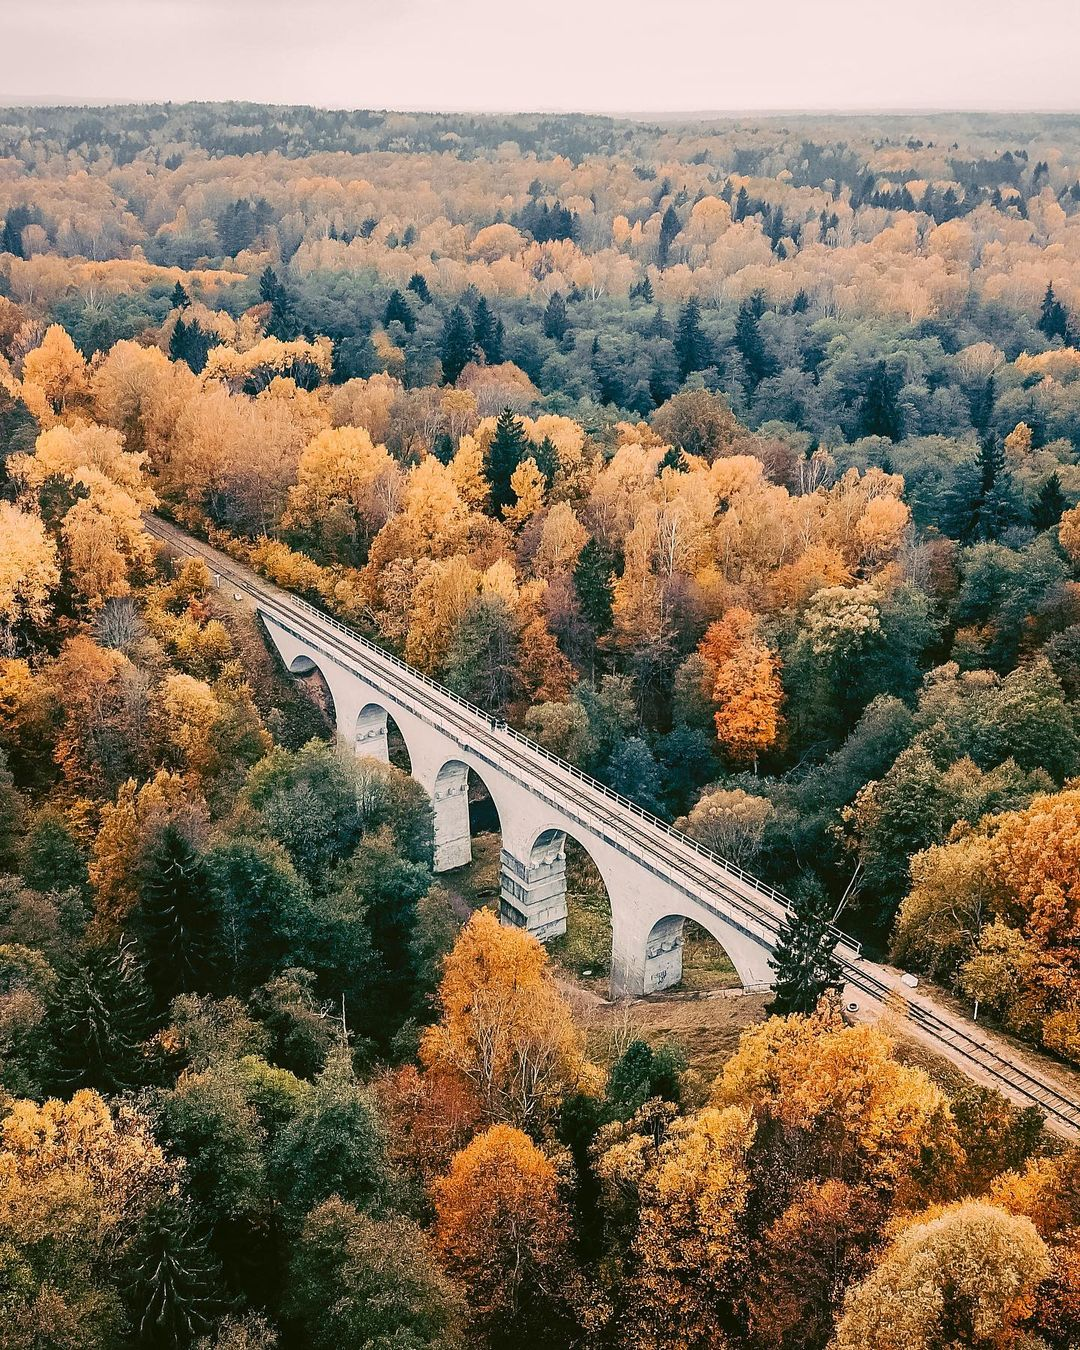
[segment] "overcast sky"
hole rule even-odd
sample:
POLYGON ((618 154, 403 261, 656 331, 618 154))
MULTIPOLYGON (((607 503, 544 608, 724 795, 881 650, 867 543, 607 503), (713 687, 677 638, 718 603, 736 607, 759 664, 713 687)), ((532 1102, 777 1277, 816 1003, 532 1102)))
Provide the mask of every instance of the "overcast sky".
POLYGON ((0 102, 219 99, 234 98, 355 108, 650 111, 976 108, 1080 110, 1080 0, 528 0, 128 0, 0 0, 0 102))

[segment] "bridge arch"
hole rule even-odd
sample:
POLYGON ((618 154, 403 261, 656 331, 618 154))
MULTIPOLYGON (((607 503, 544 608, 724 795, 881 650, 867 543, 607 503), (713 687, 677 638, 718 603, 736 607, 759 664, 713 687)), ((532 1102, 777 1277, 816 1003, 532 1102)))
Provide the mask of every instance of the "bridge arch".
POLYGON ((608 876, 595 855, 600 851, 577 831, 553 825, 537 833, 527 851, 531 929, 544 941, 553 941, 556 954, 575 974, 601 977, 610 973, 612 946, 612 918, 613 896, 608 876))
POLYGON ((480 772, 465 756, 455 756, 445 760, 434 774, 429 791, 432 799, 435 844, 434 871, 441 872, 467 865, 472 859, 473 816, 470 801, 470 779, 480 784, 490 799, 497 822, 497 829, 501 839, 505 825, 507 804, 499 800, 500 793, 492 789, 497 776, 480 772))
POLYGON ((694 915, 675 913, 665 915, 654 922, 646 938, 643 975, 643 994, 648 994, 675 987, 682 983, 688 937, 692 942, 699 932, 719 948, 726 964, 730 966, 739 983, 745 988, 758 983, 748 969, 739 970, 738 958, 728 948, 738 949, 734 933, 724 930, 721 924, 707 922, 708 916, 699 912, 694 915))
POLYGON ((358 755, 393 764, 405 773, 412 774, 412 756, 408 742, 398 722, 385 706, 377 702, 368 702, 360 710, 356 718, 353 739, 353 748, 358 755))

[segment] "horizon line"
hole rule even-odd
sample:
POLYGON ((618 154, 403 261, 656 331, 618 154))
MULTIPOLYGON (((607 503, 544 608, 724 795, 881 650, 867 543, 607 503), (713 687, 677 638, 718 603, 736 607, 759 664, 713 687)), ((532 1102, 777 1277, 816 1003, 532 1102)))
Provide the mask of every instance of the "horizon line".
POLYGON ((703 121, 752 117, 767 118, 823 116, 935 117, 964 114, 980 116, 1080 116, 1080 105, 1043 106, 1013 105, 805 105, 796 107, 660 108, 655 109, 538 105, 517 107, 460 105, 397 106, 351 105, 335 102, 321 103, 238 97, 182 97, 176 98, 100 97, 0 94, 0 107, 13 109, 90 108, 185 105, 246 104, 263 107, 311 108, 316 110, 352 113, 370 112, 397 115, 503 117, 526 116, 595 116, 632 121, 681 119, 703 121))

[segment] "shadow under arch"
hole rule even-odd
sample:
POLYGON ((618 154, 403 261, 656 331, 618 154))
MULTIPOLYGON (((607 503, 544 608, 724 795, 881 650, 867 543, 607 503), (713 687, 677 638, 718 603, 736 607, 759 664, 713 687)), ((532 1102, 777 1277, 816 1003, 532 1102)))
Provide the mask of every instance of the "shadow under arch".
POLYGON ((370 701, 362 707, 357 717, 354 735, 354 748, 357 755, 371 758, 390 764, 411 776, 412 772, 412 758, 405 738, 392 714, 384 706, 370 701))
POLYGON ((338 720, 337 705, 331 684, 321 666, 313 658, 301 652, 287 665, 288 673, 304 684, 306 695, 318 706, 333 728, 338 729, 338 720))
POLYGON ((541 830, 531 846, 526 866, 528 928, 548 945, 554 959, 575 976, 605 982, 610 973, 612 953, 611 895, 606 879, 587 846, 560 826, 541 830))
POLYGON ((654 922, 646 941, 644 969, 644 994, 648 994, 680 986, 688 990, 701 990, 743 987, 743 981, 729 955, 722 939, 697 920, 681 914, 670 914, 654 922))
POLYGON ((480 773, 462 759, 451 758, 442 765, 435 777, 432 794, 435 845, 434 871, 443 872, 468 865, 473 859, 473 835, 493 834, 502 842, 502 816, 494 795, 480 773))

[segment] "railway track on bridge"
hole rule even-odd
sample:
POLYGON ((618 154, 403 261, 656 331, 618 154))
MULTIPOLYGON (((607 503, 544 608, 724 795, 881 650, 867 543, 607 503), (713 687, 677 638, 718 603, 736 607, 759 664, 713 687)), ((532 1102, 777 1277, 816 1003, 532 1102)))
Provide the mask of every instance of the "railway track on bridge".
MULTIPOLYGON (((444 731, 450 726, 471 750, 505 773, 507 750, 516 750, 515 766, 527 773, 526 786, 550 794, 549 803, 575 816, 581 825, 677 886, 690 898, 771 950, 789 907, 787 898, 633 803, 435 682, 333 616, 259 578, 241 564, 168 522, 152 517, 145 521, 149 534, 180 552, 202 558, 212 572, 288 628, 290 620, 301 629, 293 635, 313 644, 333 660, 353 665, 362 677, 398 701, 419 704, 418 714, 444 731), (402 678, 402 686, 387 686, 387 667, 402 678)), ((923 996, 908 993, 897 974, 862 958, 859 944, 837 929, 837 954, 849 987, 895 1012, 919 1037, 957 1063, 988 1078, 1016 1103, 1036 1106, 1059 1135, 1080 1136, 1080 1105, 1053 1082, 1000 1052, 959 1018, 937 1012, 923 996)))

